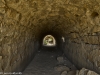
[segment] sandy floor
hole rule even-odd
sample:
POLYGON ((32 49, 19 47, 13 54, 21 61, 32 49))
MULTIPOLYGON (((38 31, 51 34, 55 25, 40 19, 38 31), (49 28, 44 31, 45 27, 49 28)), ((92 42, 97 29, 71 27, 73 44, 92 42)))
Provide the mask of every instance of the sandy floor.
MULTIPOLYGON (((38 52, 31 63, 30 63, 23 73, 22 75, 61 75, 61 73, 60 72, 55 70, 54 67, 55 67, 60 64, 61 64, 63 63, 59 63, 57 60, 57 57, 62 56, 62 52, 57 51, 56 49, 50 50, 42 49, 44 50, 38 51, 38 52)), ((70 67, 72 64, 67 60, 66 59, 65 63, 62 64, 67 65, 67 63, 70 67)))

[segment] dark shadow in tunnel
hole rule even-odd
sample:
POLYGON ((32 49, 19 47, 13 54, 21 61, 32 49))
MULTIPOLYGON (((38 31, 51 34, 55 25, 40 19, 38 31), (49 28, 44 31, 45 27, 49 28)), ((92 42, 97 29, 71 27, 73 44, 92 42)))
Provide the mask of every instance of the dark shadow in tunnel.
MULTIPOLYGON (((44 31, 46 30, 42 31, 41 32, 41 33, 37 35, 39 35, 37 39, 35 39, 34 44, 34 48, 35 50, 33 58, 32 56, 31 59, 34 60, 34 57, 37 53, 38 55, 38 52, 44 52, 44 53, 48 52, 52 53, 51 52, 58 54, 59 52, 59 56, 63 54, 63 44, 62 35, 60 33, 51 31, 44 31), (56 42, 56 45, 54 46, 49 46, 51 47, 45 46, 43 46, 43 40, 46 35, 51 35, 55 38, 56 42)), ((31 61, 30 60, 30 62, 31 62, 31 61)))

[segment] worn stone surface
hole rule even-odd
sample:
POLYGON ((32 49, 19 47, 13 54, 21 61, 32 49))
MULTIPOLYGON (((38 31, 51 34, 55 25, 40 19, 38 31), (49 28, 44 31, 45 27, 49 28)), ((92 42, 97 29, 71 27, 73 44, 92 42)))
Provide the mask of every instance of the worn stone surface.
POLYGON ((67 75, 67 71, 64 71, 60 74, 63 75, 67 75))
POLYGON ((98 74, 93 71, 88 71, 87 75, 100 75, 98 74))
POLYGON ((83 68, 79 71, 79 70, 76 71, 76 75, 100 75, 95 72, 84 68, 83 68))
POLYGON ((47 33, 52 34, 57 34, 54 36, 59 35, 56 37, 60 37, 58 39, 63 36, 65 36, 64 37, 66 41, 63 46, 62 44, 64 43, 60 42, 62 47, 63 48, 66 55, 76 66, 80 68, 85 67, 94 70, 99 73, 100 73, 100 68, 99 70, 100 64, 99 56, 100 54, 100 7, 100 1, 98 0, 51 0, 0 0, 0 47, 0 57, 1 55, 3 56, 2 61, 3 61, 2 70, 5 71, 12 71, 16 69, 18 69, 15 71, 20 71, 25 68, 24 67, 31 59, 34 55, 35 50, 38 45, 36 41, 41 39, 43 35, 47 33), (24 65, 23 63, 24 61, 24 65))
POLYGON ((76 75, 76 71, 72 71, 68 72, 68 74, 66 75, 76 75))
POLYGON ((70 70, 67 66, 59 65, 53 68, 55 69, 55 70, 60 72, 65 71, 69 71, 70 70))

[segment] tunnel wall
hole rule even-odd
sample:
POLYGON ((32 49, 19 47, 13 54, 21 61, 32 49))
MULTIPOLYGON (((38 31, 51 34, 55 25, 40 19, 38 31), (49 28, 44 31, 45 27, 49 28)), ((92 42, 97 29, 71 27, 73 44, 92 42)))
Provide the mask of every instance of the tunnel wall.
MULTIPOLYGON (((68 39, 68 37, 66 38, 66 42, 64 44, 64 51, 69 60, 71 60, 71 62, 72 62, 76 65, 78 69, 81 69, 83 67, 93 70, 99 73, 100 73, 100 43, 99 45, 100 41, 100 36, 96 35, 97 34, 91 35, 87 35, 83 37, 75 37, 79 34, 71 33, 71 35, 70 33, 71 37, 74 37, 72 39, 68 39)), ((99 35, 99 32, 98 33, 99 35)))
POLYGON ((32 59, 34 55, 34 53, 36 49, 37 48, 33 46, 36 46, 36 42, 34 40, 33 35, 29 35, 29 34, 31 31, 31 30, 24 26, 22 26, 17 23, 18 24, 14 23, 17 22, 12 20, 13 19, 8 19, 11 21, 11 24, 5 23, 6 22, 1 23, 2 25, 2 33, 0 41, 3 41, 1 42, 0 53, 0 72, 5 72, 18 71, 22 71, 25 67, 32 59), (27 37, 28 36, 30 37, 27 37))
MULTIPOLYGON (((23 71, 28 64, 32 59, 34 57, 37 45, 37 41, 35 39, 33 31, 32 33, 33 29, 28 27, 29 26, 25 26, 25 24, 21 24, 20 22, 21 16, 21 14, 15 10, 6 6, 5 7, 5 2, 1 2, 1 0, 0 1, 0 72, 18 72, 23 71)), ((26 23, 25 20, 24 23, 26 23)))

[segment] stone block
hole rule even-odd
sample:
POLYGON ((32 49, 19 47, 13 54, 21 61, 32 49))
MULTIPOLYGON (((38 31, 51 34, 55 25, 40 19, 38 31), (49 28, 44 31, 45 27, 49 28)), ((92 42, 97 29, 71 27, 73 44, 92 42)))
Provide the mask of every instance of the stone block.
POLYGON ((95 72, 88 69, 82 68, 79 72, 77 69, 76 74, 77 75, 100 75, 95 72))
POLYGON ((85 36, 82 38, 85 43, 94 44, 99 44, 99 40, 98 36, 85 36))
POLYGON ((80 36, 76 33, 72 33, 70 34, 71 38, 78 38, 80 36))

